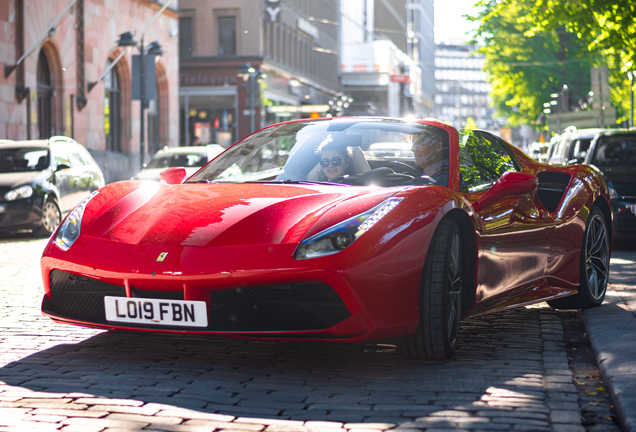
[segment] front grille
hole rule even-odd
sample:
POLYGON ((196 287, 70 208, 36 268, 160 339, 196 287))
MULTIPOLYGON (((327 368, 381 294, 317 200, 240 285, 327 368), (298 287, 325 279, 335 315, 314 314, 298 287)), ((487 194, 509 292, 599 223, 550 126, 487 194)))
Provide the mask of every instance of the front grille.
MULTIPOLYGON (((209 326, 205 329, 197 328, 196 330, 231 332, 252 332, 307 331, 327 329, 351 316, 347 308, 337 293, 328 284, 317 282, 310 282, 241 288, 210 293, 209 326)), ((44 308, 46 312, 65 318, 101 324, 106 324, 104 302, 104 296, 126 297, 125 287, 111 284, 58 270, 54 270, 49 274, 51 298, 50 302, 45 299, 44 308)), ((183 300, 183 292, 165 292, 136 289, 131 287, 133 297, 174 299, 183 300)), ((184 330, 183 327, 154 326, 127 323, 126 327, 155 328, 184 330)))
POLYGON ((67 318, 98 323, 105 323, 104 296, 111 296, 126 297, 125 287, 107 283, 57 270, 52 270, 49 276, 52 303, 49 307, 49 312, 67 318))
POLYGON ((636 231, 636 216, 630 213, 624 214, 614 214, 613 225, 613 231, 636 231))
POLYGON ((617 192, 620 197, 635 197, 636 195, 636 184, 630 183, 623 184, 619 184, 615 183, 614 186, 617 192))
POLYGON ((251 332, 274 331, 306 331, 327 329, 349 317, 350 313, 337 293, 328 284, 317 282, 310 282, 241 288, 211 293, 211 303, 208 329, 212 331, 230 331, 251 332))

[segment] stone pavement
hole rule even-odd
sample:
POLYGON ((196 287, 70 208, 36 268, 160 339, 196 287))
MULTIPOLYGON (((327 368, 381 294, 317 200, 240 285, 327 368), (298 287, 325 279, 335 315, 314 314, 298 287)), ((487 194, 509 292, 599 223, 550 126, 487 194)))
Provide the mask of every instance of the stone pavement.
POLYGON ((403 432, 451 430, 470 431, 530 431, 583 432, 580 405, 564 345, 563 327, 559 313, 543 305, 504 312, 466 321, 461 333, 461 346, 453 360, 445 362, 420 362, 407 359, 390 343, 363 344, 260 342, 212 338, 101 331, 56 324, 40 315, 41 285, 38 258, 46 240, 0 240, 0 296, 0 431, 51 430, 92 432, 143 431, 377 431, 393 429, 403 432))
POLYGON ((610 286, 604 302, 600 307, 582 311, 587 332, 604 381, 610 392, 618 416, 624 431, 636 431, 636 251, 624 250, 612 251, 610 286))

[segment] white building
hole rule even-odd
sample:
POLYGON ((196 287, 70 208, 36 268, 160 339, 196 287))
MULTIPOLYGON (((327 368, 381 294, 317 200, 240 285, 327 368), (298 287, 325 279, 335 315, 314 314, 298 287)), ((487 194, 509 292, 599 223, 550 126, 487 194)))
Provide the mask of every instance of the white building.
POLYGON ((468 45, 454 45, 438 44, 435 56, 435 67, 436 89, 434 113, 435 117, 448 122, 458 129, 465 127, 468 117, 472 118, 479 129, 497 130, 499 126, 498 121, 492 118, 493 110, 489 93, 491 89, 490 84, 486 81, 487 75, 483 69, 484 61, 484 55, 472 52, 468 45))
MULTIPOLYGON (((340 69, 342 91, 355 101, 343 112, 348 115, 384 115, 399 117, 411 115, 421 117, 429 114, 432 103, 432 93, 426 98, 422 93, 423 72, 420 63, 420 46, 427 46, 422 40, 421 22, 431 23, 431 30, 426 36, 433 40, 432 19, 425 21, 419 18, 425 10, 419 2, 430 3, 430 15, 432 16, 432 0, 412 0, 408 2, 397 0, 340 0, 340 69)), ((430 76, 427 80, 432 81, 432 66, 427 72, 430 76)))

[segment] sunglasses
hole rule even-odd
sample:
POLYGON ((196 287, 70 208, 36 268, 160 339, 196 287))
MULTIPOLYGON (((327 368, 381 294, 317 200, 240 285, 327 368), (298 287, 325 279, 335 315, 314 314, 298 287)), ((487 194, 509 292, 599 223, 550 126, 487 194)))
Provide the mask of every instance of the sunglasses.
POLYGON ((340 157, 335 157, 331 159, 332 160, 326 158, 322 159, 321 159, 320 163, 321 167, 326 168, 330 166, 330 164, 334 167, 339 167, 342 163, 342 158, 340 157))

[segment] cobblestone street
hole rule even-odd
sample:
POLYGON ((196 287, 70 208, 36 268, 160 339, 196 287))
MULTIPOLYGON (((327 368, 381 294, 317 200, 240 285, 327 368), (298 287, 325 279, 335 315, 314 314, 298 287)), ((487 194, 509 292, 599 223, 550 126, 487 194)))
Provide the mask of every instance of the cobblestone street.
MULTIPOLYGON (((101 331, 56 324, 40 315, 41 285, 39 258, 46 239, 15 238, 0 241, 2 307, 0 311, 0 430, 116 431, 121 430, 190 431, 252 431, 417 430, 552 431, 571 432, 585 431, 575 382, 569 367, 561 315, 545 305, 495 314, 463 322, 460 348, 451 362, 418 362, 407 359, 393 344, 278 343, 101 331)), ((619 430, 600 426, 594 431, 619 430)))

